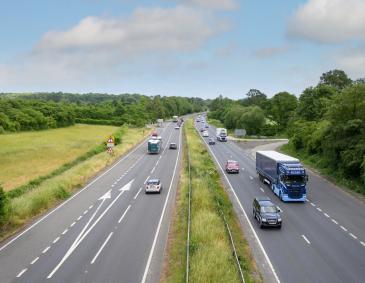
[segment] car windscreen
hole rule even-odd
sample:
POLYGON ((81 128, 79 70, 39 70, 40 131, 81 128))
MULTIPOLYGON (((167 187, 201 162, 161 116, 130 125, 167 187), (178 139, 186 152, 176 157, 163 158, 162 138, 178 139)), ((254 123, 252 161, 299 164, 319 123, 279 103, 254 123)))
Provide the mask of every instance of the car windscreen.
POLYGON ((275 213, 277 212, 277 208, 274 206, 265 206, 261 207, 261 212, 268 213, 275 213))
POLYGON ((149 185, 158 185, 159 183, 159 181, 157 180, 151 180, 146 183, 149 185))

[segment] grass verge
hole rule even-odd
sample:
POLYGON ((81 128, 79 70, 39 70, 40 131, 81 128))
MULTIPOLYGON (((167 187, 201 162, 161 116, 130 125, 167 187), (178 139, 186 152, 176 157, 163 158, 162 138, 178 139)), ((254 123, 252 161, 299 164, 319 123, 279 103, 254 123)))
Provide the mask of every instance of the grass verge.
POLYGON ((78 163, 57 175, 42 181, 39 185, 17 197, 7 199, 6 212, 0 222, 0 241, 19 230, 25 224, 42 213, 66 199, 76 191, 85 185, 88 180, 94 176, 101 170, 115 162, 119 157, 127 152, 144 139, 150 131, 137 128, 125 129, 122 139, 122 142, 114 148, 114 155, 107 154, 104 147, 103 152, 97 154, 85 160, 78 163))
POLYGON ((351 180, 337 174, 328 168, 321 165, 321 157, 317 155, 313 155, 309 156, 302 152, 295 150, 288 144, 281 147, 280 150, 284 153, 288 154, 297 158, 303 163, 314 171, 318 172, 325 178, 339 187, 348 191, 352 193, 361 199, 365 200, 365 188, 360 181, 355 180, 351 180))
POLYGON ((232 234, 241 266, 246 282, 263 282, 252 256, 247 242, 244 238, 240 225, 229 198, 222 185, 219 174, 205 146, 196 132, 191 119, 186 122, 184 127, 185 139, 183 166, 180 176, 180 183, 176 203, 172 226, 170 230, 169 241, 162 282, 185 282, 186 258, 187 216, 189 180, 188 174, 187 145, 190 150, 191 166, 192 189, 191 210, 190 271, 189 282, 241 282, 237 265, 233 253, 228 234, 220 210, 224 213, 232 234))

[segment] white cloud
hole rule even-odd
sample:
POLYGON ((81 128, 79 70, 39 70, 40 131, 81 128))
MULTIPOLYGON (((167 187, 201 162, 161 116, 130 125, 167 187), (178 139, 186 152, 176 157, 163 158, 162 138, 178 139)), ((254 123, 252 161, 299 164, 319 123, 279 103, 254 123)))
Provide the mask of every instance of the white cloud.
POLYGON ((254 53, 254 55, 258 58, 262 59, 271 58, 284 53, 288 52, 289 48, 288 46, 284 46, 280 47, 273 47, 257 49, 254 53))
POLYGON ((234 9, 238 8, 238 4, 236 0, 181 0, 181 2, 185 2, 189 4, 197 5, 202 7, 210 9, 223 10, 236 10, 234 9))
POLYGON ((340 69, 343 69, 348 75, 354 79, 361 78, 365 77, 365 46, 362 47, 350 49, 342 52, 335 57, 335 61, 340 69))
POLYGON ((365 39, 365 0, 309 0, 306 4, 302 5, 295 13, 289 21, 288 32, 290 36, 298 37, 321 43, 332 43, 350 40, 365 39))

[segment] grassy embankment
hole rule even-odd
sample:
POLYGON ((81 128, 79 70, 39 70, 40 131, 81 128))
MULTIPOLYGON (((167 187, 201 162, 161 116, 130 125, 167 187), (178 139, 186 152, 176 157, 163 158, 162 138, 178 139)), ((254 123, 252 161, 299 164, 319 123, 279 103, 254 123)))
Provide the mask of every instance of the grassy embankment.
POLYGON ((182 171, 180 175, 180 186, 175 208, 173 222, 169 237, 168 250, 162 282, 185 282, 186 258, 187 216, 189 183, 187 149, 190 148, 192 188, 191 211, 190 271, 189 282, 240 282, 239 270, 234 257, 226 228, 219 210, 223 211, 231 230, 232 234, 246 282, 262 282, 261 277, 252 256, 247 242, 244 238, 237 217, 234 212, 232 205, 221 183, 220 176, 205 146, 193 127, 192 121, 188 120, 184 127, 186 138, 182 171))
POLYGON ((323 166, 323 161, 320 155, 309 155, 303 152, 295 150, 288 144, 281 147, 280 150, 284 153, 295 157, 299 159, 303 164, 320 173, 324 177, 341 188, 349 191, 356 194, 361 198, 364 199, 365 195, 365 188, 359 180, 352 180, 344 177, 340 175, 336 172, 327 167, 323 166))
POLYGON ((0 163, 1 178, 7 186, 7 200, 6 211, 0 214, 0 240, 14 232, 34 217, 39 215, 67 198, 101 170, 112 163, 121 155, 129 150, 143 139, 150 132, 145 129, 121 127, 77 125, 73 127, 36 132, 14 134, 1 136, 0 143, 0 159, 8 161, 0 163), (110 134, 121 136, 122 142, 114 148, 114 156, 107 154, 103 143, 110 134), (15 184, 23 184, 22 186, 14 188, 15 184), (18 147, 19 153, 15 153, 18 147), (16 174, 10 170, 16 170, 16 174), (25 184, 21 183, 29 181, 25 184))

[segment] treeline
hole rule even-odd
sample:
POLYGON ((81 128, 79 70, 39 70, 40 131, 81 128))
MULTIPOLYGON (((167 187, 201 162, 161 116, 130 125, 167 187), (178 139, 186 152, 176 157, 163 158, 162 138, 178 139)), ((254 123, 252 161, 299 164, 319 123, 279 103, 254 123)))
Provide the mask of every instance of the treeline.
POLYGON ((353 82, 342 70, 334 70, 323 74, 320 78, 318 85, 305 89, 298 99, 293 95, 286 92, 281 92, 269 99, 264 94, 257 90, 251 90, 244 99, 236 101, 221 97, 211 101, 210 106, 212 110, 210 117, 221 120, 227 128, 245 128, 249 134, 274 135, 287 135, 290 139, 289 145, 290 149, 315 162, 318 167, 322 168, 339 179, 344 179, 353 184, 359 192, 365 193, 365 79, 359 79, 353 82))
POLYGON ((158 96, 150 97, 137 94, 124 94, 118 95, 96 94, 40 93, 34 93, 30 94, 0 94, 0 133, 7 132, 13 132, 29 130, 37 130, 62 127, 71 125, 77 123, 120 125, 127 124, 135 126, 141 126, 160 118, 166 118, 176 115, 183 115, 189 113, 198 112, 204 110, 206 106, 204 100, 197 98, 175 97, 164 97, 158 96))

